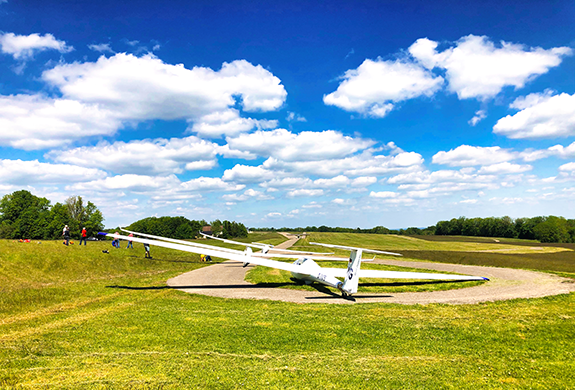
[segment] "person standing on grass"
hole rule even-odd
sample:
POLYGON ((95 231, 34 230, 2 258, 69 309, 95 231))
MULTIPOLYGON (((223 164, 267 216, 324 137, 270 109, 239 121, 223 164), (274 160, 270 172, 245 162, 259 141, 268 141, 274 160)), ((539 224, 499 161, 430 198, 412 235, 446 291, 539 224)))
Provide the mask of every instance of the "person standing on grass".
POLYGON ((82 243, 83 240, 84 242, 85 247, 87 244, 87 231, 85 227, 84 226, 81 232, 81 236, 79 245, 83 244, 82 243))
MULTIPOLYGON (((133 243, 130 239, 130 241, 128 241, 128 244, 126 249, 131 248, 133 249, 133 243)), ((131 233, 127 236, 132 237, 133 237, 133 234, 131 233)))
POLYGON ((62 235, 63 235, 65 240, 64 244, 67 246, 69 245, 70 235, 70 231, 68 225, 65 225, 62 235))
POLYGON ((150 252, 150 245, 148 243, 144 243, 144 248, 146 252, 145 255, 146 258, 152 258, 150 252))
MULTIPOLYGON (((120 248, 119 240, 118 238, 114 238, 114 240, 112 242, 113 247, 118 248, 120 248)), ((119 233, 117 231, 113 234, 118 235, 119 233)))

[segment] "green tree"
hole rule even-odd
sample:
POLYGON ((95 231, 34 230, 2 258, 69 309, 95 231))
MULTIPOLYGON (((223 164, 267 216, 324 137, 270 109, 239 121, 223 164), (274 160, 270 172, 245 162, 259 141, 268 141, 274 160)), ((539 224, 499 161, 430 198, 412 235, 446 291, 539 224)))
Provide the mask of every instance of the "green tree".
POLYGON ((67 207, 61 203, 57 203, 50 209, 50 215, 48 224, 44 234, 44 238, 49 239, 58 239, 62 237, 62 231, 64 226, 70 224, 70 219, 67 207))
POLYGON ((534 228, 540 223, 545 221, 545 217, 539 216, 538 217, 528 218, 523 218, 519 220, 521 221, 516 220, 516 229, 518 236, 518 238, 523 239, 535 239, 535 235, 534 228))
POLYGON ((89 236, 95 235, 96 234, 103 229, 103 215, 93 203, 89 202, 84 206, 84 201, 81 196, 72 196, 67 199, 65 204, 68 216, 68 223, 72 237, 79 239, 81 234, 81 230, 85 227, 89 236))
POLYGON ((552 243, 552 242, 561 243, 570 242, 570 235, 569 235, 567 222, 565 218, 553 216, 549 216, 542 222, 536 225, 533 230, 535 235, 535 238, 541 242, 552 243))
POLYGON ((104 219, 103 215, 99 209, 91 202, 88 202, 86 206, 84 211, 85 219, 82 225, 86 228, 88 236, 94 236, 104 229, 103 223, 104 219))
POLYGON ((22 190, 4 196, 0 201, 0 237, 5 238, 43 238, 43 229, 47 224, 47 220, 50 203, 48 199, 36 197, 30 191, 22 190))
POLYGON ((217 236, 221 234, 223 230, 222 222, 218 219, 215 220, 210 223, 212 234, 215 236, 217 236))

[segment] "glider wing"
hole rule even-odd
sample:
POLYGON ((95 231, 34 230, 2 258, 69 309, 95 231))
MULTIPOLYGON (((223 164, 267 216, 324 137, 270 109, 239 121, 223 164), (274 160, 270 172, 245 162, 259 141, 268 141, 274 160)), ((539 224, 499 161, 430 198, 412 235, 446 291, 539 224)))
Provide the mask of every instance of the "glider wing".
MULTIPOLYGON (((476 276, 448 274, 432 273, 410 272, 395 271, 373 270, 359 269, 359 278, 369 278, 392 279, 416 279, 439 280, 456 280, 465 281, 484 280, 488 280, 487 278, 476 276)), ((346 275, 347 269, 341 268, 322 268, 322 271, 327 274, 336 277, 345 277, 346 275)))
POLYGON ((193 245, 188 245, 151 239, 136 237, 130 237, 122 235, 109 233, 99 233, 113 238, 131 241, 188 252, 207 255, 245 263, 246 262, 267 267, 280 269, 292 272, 297 272, 302 273, 302 269, 293 263, 289 263, 261 258, 254 256, 246 256, 245 252, 211 246, 206 246, 200 247, 193 245))

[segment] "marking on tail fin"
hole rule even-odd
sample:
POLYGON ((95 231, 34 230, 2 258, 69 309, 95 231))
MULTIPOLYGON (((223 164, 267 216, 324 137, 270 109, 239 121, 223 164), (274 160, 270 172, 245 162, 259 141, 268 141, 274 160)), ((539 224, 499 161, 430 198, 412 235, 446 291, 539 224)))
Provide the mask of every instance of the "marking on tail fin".
POLYGON ((359 271, 361 266, 362 254, 362 249, 353 249, 351 252, 347 271, 345 280, 342 287, 342 292, 343 292, 349 295, 356 293, 358 289, 359 275, 359 271))

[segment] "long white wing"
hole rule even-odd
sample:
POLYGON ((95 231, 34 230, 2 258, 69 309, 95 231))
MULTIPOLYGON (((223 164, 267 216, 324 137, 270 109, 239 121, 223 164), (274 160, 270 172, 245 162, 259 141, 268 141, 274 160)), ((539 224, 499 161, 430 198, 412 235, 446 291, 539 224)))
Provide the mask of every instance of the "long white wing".
POLYGON ((288 263, 261 258, 253 256, 246 256, 245 252, 228 249, 224 250, 218 247, 210 246, 199 247, 191 245, 184 245, 176 243, 137 237, 131 237, 117 234, 105 233, 98 233, 100 234, 119 239, 131 241, 188 252, 192 253, 201 254, 242 262, 248 262, 252 264, 265 266, 267 267, 302 273, 302 268, 292 263, 288 263))
MULTIPOLYGON (((233 249, 227 248, 215 247, 211 245, 202 244, 183 240, 169 238, 136 232, 130 231, 126 229, 120 228, 122 231, 149 238, 159 240, 185 245, 207 249, 212 249, 216 248, 222 251, 233 253, 244 253, 233 249)), ((251 255, 264 258, 277 258, 294 259, 302 256, 294 252, 291 256, 292 251, 288 251, 288 254, 276 253, 254 253, 251 255)), ((347 258, 335 257, 322 256, 319 254, 308 256, 304 256, 315 260, 338 261, 347 261, 347 258)), ((230 243, 248 246, 247 244, 230 240, 218 239, 230 243)))
POLYGON ((149 234, 142 233, 130 231, 122 228, 119 229, 122 231, 153 239, 165 241, 179 244, 184 245, 192 246, 200 248, 208 249, 212 249, 217 248, 223 251, 233 253, 242 253, 233 249, 227 248, 213 247, 215 246, 197 243, 193 243, 188 241, 157 236, 149 234))
MULTIPOLYGON (((485 280, 489 280, 486 278, 477 276, 461 275, 429 273, 394 271, 376 270, 371 270, 359 269, 359 278, 369 278, 392 279, 416 279, 439 280, 459 280, 464 281, 485 280)), ((322 268, 322 271, 327 274, 336 277, 345 277, 346 275, 347 269, 332 268, 322 268)))

